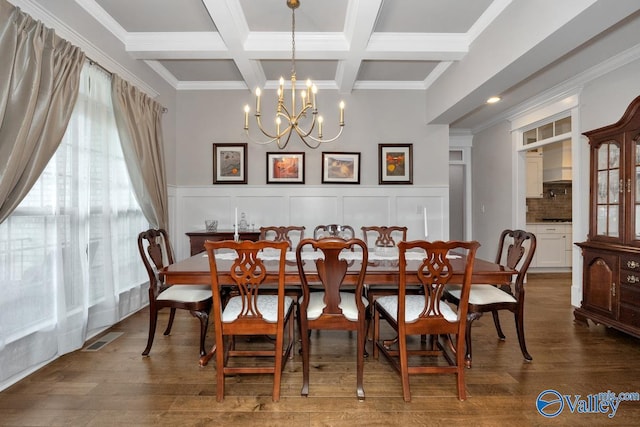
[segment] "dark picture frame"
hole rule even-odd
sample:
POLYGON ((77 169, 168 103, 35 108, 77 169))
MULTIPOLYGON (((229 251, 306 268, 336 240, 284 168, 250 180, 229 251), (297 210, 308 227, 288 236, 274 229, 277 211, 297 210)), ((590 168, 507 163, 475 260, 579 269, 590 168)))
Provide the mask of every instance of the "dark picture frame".
POLYGON ((247 184, 247 143, 213 143, 213 184, 247 184))
POLYGON ((266 167, 267 176, 266 180, 268 184, 305 184, 305 152, 266 152, 266 167))
POLYGON ((322 152, 322 183, 360 184, 360 157, 361 153, 357 152, 322 152))
POLYGON ((413 144, 379 144, 379 185, 392 184, 413 184, 413 154, 412 152, 413 144))

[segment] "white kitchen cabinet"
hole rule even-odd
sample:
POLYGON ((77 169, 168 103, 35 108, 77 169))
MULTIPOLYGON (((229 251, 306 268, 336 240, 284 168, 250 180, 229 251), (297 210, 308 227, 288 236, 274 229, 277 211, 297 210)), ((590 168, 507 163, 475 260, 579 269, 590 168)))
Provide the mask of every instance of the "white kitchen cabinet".
POLYGON ((554 268, 559 267, 570 267, 572 260, 571 250, 572 246, 571 224, 567 223, 556 224, 552 223, 547 224, 540 223, 536 224, 527 224, 527 230, 535 234, 536 238, 537 247, 530 267, 554 268))
POLYGON ((527 173, 526 180, 526 198, 543 198, 543 154, 541 150, 537 151, 533 150, 526 153, 526 169, 527 173))

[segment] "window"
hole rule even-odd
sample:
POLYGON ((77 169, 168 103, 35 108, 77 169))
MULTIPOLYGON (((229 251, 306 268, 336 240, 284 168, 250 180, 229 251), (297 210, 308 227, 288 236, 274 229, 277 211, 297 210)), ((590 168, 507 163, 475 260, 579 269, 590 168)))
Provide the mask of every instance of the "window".
POLYGON ((110 77, 95 66, 85 65, 82 73, 78 100, 63 141, 38 181, 20 205, 0 227, 0 281, 2 288, 0 301, 0 366, 12 368, 3 373, 0 382, 15 374, 50 358, 81 347, 90 331, 112 325, 147 301, 139 296, 147 278, 137 251, 136 237, 139 232, 149 227, 133 194, 121 149, 111 103, 110 77), (23 360, 26 347, 32 359, 38 355, 44 360, 23 360), (131 302, 124 300, 132 290, 136 293, 131 302))
POLYGON ((525 145, 543 141, 552 138, 562 136, 571 132, 571 117, 565 117, 528 130, 523 133, 523 144, 525 145))

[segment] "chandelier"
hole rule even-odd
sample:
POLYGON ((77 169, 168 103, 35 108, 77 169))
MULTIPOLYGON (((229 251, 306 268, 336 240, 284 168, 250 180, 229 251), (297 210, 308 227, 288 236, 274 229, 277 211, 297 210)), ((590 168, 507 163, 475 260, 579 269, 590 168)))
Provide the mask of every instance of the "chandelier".
POLYGON ((249 140, 258 144, 269 144, 275 142, 279 149, 285 149, 295 131, 305 145, 313 149, 318 148, 321 144, 334 141, 341 136, 344 126, 344 102, 340 102, 339 126, 340 130, 334 138, 324 139, 323 134, 323 117, 319 115, 316 102, 317 86, 308 78, 306 82, 306 89, 300 92, 301 101, 300 110, 296 113, 296 82, 295 59, 295 10, 300 4, 300 0, 287 0, 287 6, 292 9, 292 44, 291 99, 290 107, 286 106, 284 101, 285 95, 284 78, 280 77, 277 95, 277 104, 275 118, 275 131, 268 131, 263 126, 261 118, 261 91, 258 87, 255 92, 256 100, 256 107, 255 116, 258 128, 269 139, 265 141, 257 141, 252 139, 249 134, 249 116, 250 108, 248 104, 244 107, 245 118, 244 130, 249 140), (316 128, 317 123, 317 137, 312 136, 312 131, 316 128))

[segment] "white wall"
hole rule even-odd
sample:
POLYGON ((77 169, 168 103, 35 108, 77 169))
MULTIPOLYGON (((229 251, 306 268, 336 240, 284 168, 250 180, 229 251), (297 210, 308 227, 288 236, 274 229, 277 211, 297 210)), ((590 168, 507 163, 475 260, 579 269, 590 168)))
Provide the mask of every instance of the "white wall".
MULTIPOLYGON (((292 152, 305 151, 306 175, 306 185, 321 185, 321 151, 361 152, 361 185, 378 185, 378 143, 412 143, 414 152, 413 185, 448 185, 448 125, 424 125, 424 93, 420 91, 357 91, 345 96, 340 96, 334 91, 321 91, 318 96, 319 108, 325 116, 325 136, 331 136, 330 122, 337 122, 338 101, 343 98, 346 104, 345 129, 340 139, 317 150, 308 149, 294 137, 285 151, 292 152)), ((243 131, 244 118, 243 107, 246 103, 254 104, 254 97, 247 91, 184 91, 178 93, 177 107, 178 111, 176 130, 176 182, 177 186, 190 185, 212 185, 212 143, 246 142, 243 131)), ((266 152, 279 151, 275 145, 261 146, 249 143, 248 185, 266 185, 266 152)), ((265 109, 270 100, 275 101, 275 91, 266 91, 261 102, 265 109)), ((250 125, 255 131, 255 120, 251 120, 250 125)), ((236 186, 239 192, 247 186, 236 186)), ((268 122, 264 113, 263 121, 268 122)))
POLYGON ((472 167, 473 239, 479 241, 482 245, 478 253, 478 257, 490 260, 494 259, 497 250, 498 238, 503 229, 512 227, 512 209, 514 201, 512 195, 512 152, 510 127, 508 122, 504 121, 475 135, 473 140, 472 157, 472 167))
POLYGON ((591 130, 617 122, 622 116, 631 101, 640 95, 640 59, 592 81, 584 87, 580 97, 581 132, 591 130))

